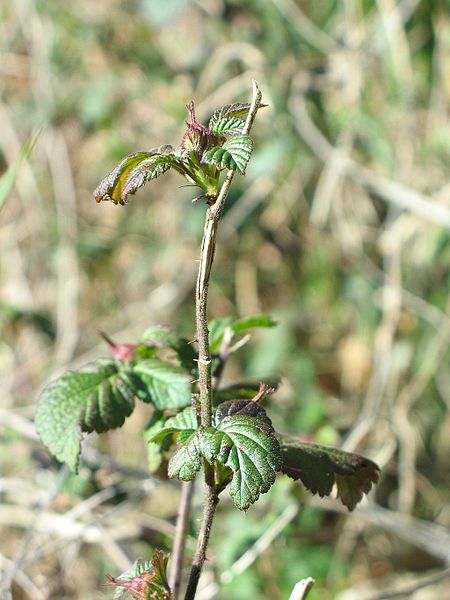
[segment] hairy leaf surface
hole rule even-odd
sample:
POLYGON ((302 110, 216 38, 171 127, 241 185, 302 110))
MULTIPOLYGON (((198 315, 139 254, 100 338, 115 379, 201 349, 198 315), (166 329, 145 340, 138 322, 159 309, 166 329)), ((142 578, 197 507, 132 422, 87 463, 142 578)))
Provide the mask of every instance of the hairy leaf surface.
POLYGON ((372 484, 377 483, 379 475, 379 467, 368 459, 356 454, 346 452, 333 448, 290 438, 283 438, 281 445, 283 460, 282 471, 294 480, 300 479, 308 490, 323 497, 331 493, 333 485, 337 485, 337 495, 349 510, 353 510, 363 496, 371 490, 372 484))
MULTIPOLYGON (((266 422, 254 417, 237 415, 224 418, 220 423, 217 429, 210 428, 212 438, 211 455, 205 455, 210 460, 216 460, 233 471, 230 493, 234 503, 240 510, 245 510, 259 498, 260 494, 268 491, 275 480, 276 472, 280 470, 282 462, 280 448, 272 429, 266 422)), ((204 452, 208 452, 208 448, 203 448, 204 452)))
POLYGON ((245 170, 252 153, 253 145, 251 138, 247 135, 236 135, 229 139, 221 146, 216 146, 204 153, 203 162, 215 165, 220 169, 232 169, 237 171, 242 174, 245 174, 245 170))
POLYGON ((125 156, 113 170, 103 179, 94 192, 94 197, 97 202, 106 201, 111 201, 117 204, 126 204, 128 194, 133 194, 143 185, 148 181, 157 177, 169 169, 172 164, 176 164, 176 157, 174 148, 169 145, 164 145, 145 152, 136 152, 125 156))
POLYGON ((67 463, 73 471, 77 470, 81 447, 82 432, 103 432, 121 426, 134 409, 136 391, 139 383, 134 376, 117 361, 100 361, 75 372, 69 372, 53 382, 42 392, 36 416, 36 426, 43 442, 57 459, 67 463))
POLYGON ((140 378, 146 386, 151 398, 152 403, 160 410, 183 408, 191 403, 191 387, 189 378, 184 369, 169 364, 154 358, 139 362, 133 370, 140 378))

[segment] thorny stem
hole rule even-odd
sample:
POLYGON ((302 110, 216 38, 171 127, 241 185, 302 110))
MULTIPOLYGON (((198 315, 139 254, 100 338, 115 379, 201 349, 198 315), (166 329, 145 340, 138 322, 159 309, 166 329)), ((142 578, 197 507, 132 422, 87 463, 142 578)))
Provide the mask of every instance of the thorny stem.
MULTIPOLYGON (((200 399, 199 413, 197 417, 202 428, 211 427, 213 398, 211 366, 211 354, 209 344, 208 317, 208 292, 211 269, 214 257, 217 229, 228 193, 235 174, 235 170, 229 170, 219 192, 216 199, 207 209, 204 231, 200 254, 199 268, 196 289, 196 326, 199 355, 198 360, 200 399)), ((206 551, 216 508, 219 500, 214 481, 214 469, 204 460, 205 491, 202 523, 192 564, 187 588, 184 600, 194 600, 199 579, 206 557, 206 551)), ((255 80, 253 80, 253 98, 242 134, 248 134, 251 128, 261 101, 261 92, 255 80)))

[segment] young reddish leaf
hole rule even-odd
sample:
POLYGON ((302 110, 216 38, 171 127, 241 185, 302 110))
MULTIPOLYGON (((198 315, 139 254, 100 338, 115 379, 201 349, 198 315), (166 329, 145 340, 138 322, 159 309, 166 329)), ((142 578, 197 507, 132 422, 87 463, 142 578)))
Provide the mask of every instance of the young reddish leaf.
POLYGON ((173 147, 169 145, 164 145, 145 152, 138 152, 127 155, 120 162, 102 181, 98 186, 94 192, 94 197, 97 202, 106 201, 111 201, 117 204, 126 204, 128 194, 134 194, 138 188, 148 181, 157 177, 169 169, 172 164, 176 163, 175 151, 173 147))
POLYGON ((359 455, 342 451, 334 448, 283 437, 281 445, 281 449, 283 460, 282 471, 294 480, 300 479, 305 486, 314 494, 318 493, 322 497, 330 494, 334 484, 336 484, 338 498, 352 511, 365 494, 369 493, 373 484, 377 483, 379 475, 379 467, 373 462, 359 455))
POLYGON ((114 596, 114 600, 118 600, 127 595, 137 600, 172 600, 172 594, 168 582, 166 573, 168 557, 160 550, 156 550, 150 561, 137 561, 132 567, 117 578, 107 575, 107 585, 118 587, 114 596))

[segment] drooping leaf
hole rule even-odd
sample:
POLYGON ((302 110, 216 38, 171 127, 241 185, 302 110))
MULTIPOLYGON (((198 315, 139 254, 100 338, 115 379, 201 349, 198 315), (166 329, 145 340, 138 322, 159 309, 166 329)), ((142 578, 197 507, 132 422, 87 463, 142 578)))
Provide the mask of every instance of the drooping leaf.
POLYGON ((229 328, 234 335, 238 334, 250 329, 261 327, 267 328, 274 327, 277 323, 269 315, 258 315, 241 318, 236 318, 230 317, 210 321, 209 326, 210 333, 209 337, 211 352, 217 353, 224 338, 226 329, 229 328))
POLYGON ((114 600, 119 600, 123 598, 127 595, 138 600, 171 600, 172 596, 166 573, 168 557, 160 550, 156 550, 151 560, 143 562, 141 561, 136 561, 133 566, 117 578, 107 575, 107 585, 117 587, 114 596, 114 600))
POLYGON ((147 388, 151 398, 152 403, 160 410, 182 408, 191 404, 191 387, 190 380, 184 369, 172 365, 157 359, 152 358, 138 363, 134 368, 134 373, 138 375, 147 388))
POLYGON ((133 411, 139 382, 134 375, 117 361, 100 361, 75 372, 70 372, 57 379, 44 389, 39 402, 36 418, 36 427, 43 442, 57 459, 67 463, 73 471, 77 470, 81 447, 82 432, 103 432, 121 426, 126 418, 133 411))
MULTIPOLYGON (((211 132, 216 133, 221 133, 220 129, 220 123, 224 121, 227 118, 246 117, 249 111, 251 104, 249 103, 234 103, 232 104, 223 106, 215 111, 211 117, 209 123, 208 127, 211 132)), ((265 104, 260 104, 258 109, 268 106, 265 104)))
POLYGON ((314 494, 318 493, 322 497, 330 494, 335 483, 338 497, 349 510, 353 510, 362 497, 369 492, 373 484, 377 483, 379 475, 379 467, 368 459, 356 454, 346 452, 333 448, 290 438, 283 438, 281 445, 283 460, 282 471, 294 480, 300 480, 314 494))
POLYGON ((203 154, 203 162, 217 166, 220 169, 233 169, 244 175, 246 167, 250 159, 253 147, 253 143, 251 139, 248 135, 235 135, 229 139, 221 146, 215 146, 203 154))
POLYGON ((169 145, 164 145, 145 152, 136 152, 125 156, 113 170, 103 179, 94 192, 94 197, 97 202, 106 201, 111 201, 117 204, 126 204, 128 194, 133 194, 143 185, 148 181, 157 177, 169 169, 177 161, 174 148, 169 145))
POLYGON ((208 455, 208 447, 203 448, 208 460, 216 460, 233 471, 230 493, 234 503, 240 510, 245 510, 259 498, 260 494, 268 491, 275 480, 276 474, 281 468, 282 461, 280 449, 272 428, 266 422, 254 417, 237 415, 224 418, 216 429, 212 428, 208 430, 211 434, 211 455, 208 455))

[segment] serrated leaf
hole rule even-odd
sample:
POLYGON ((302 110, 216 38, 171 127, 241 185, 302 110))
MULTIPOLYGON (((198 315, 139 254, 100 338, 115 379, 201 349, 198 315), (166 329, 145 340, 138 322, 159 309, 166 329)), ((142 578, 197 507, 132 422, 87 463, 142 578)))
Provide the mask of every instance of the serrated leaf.
POLYGON ((245 121, 237 117, 229 116, 221 118, 214 124, 214 128, 213 133, 221 135, 234 135, 241 134, 245 124, 245 121))
POLYGON ((148 441, 152 443, 160 443, 168 436, 174 434, 182 434, 181 441, 189 438, 197 428, 197 424, 196 417, 192 408, 193 407, 187 407, 176 415, 167 419, 163 428, 156 432, 151 436, 148 437, 148 441))
POLYGON ((207 448, 203 449, 208 460, 216 460, 233 471, 230 493, 234 503, 240 510, 245 510, 259 498, 260 494, 268 491, 275 480, 276 474, 281 468, 282 461, 280 448, 272 429, 267 423, 257 418, 248 416, 231 416, 223 419, 217 429, 211 429, 211 456, 207 455, 207 448))
POLYGON ((94 192, 94 197, 97 202, 106 201, 111 201, 117 204, 126 204, 128 194, 133 194, 143 185, 148 181, 157 177, 169 169, 171 165, 176 163, 175 149, 169 145, 164 145, 145 152, 137 152, 126 155, 112 171, 103 179, 94 192))
POLYGON ((274 327, 277 323, 269 315, 258 315, 254 316, 239 318, 228 317, 223 319, 212 320, 209 324, 209 337, 211 352, 213 353, 217 353, 223 340, 226 329, 230 328, 233 334, 241 333, 249 329, 261 327, 267 328, 274 327))
POLYGON ((77 470, 81 447, 82 432, 101 432, 121 426, 127 416, 132 413, 135 403, 135 397, 139 383, 129 371, 121 370, 119 361, 100 361, 75 372, 69 372, 51 383, 43 390, 38 406, 36 418, 36 428, 43 442, 57 459, 67 463, 73 471, 77 470))
POLYGON ((148 392, 155 407, 160 410, 183 408, 191 403, 191 387, 190 380, 185 370, 157 359, 152 358, 138 363, 134 368, 134 373, 138 375, 147 388, 148 392))
MULTIPOLYGON (((209 123, 208 127, 211 132, 216 133, 221 133, 217 129, 218 124, 226 118, 237 117, 246 117, 249 111, 251 104, 249 103, 234 103, 232 104, 223 106, 215 111, 211 117, 209 123)), ((258 109, 268 106, 265 104, 260 104, 258 109)))
POLYGON ((194 479, 201 466, 201 456, 199 451, 197 435, 195 432, 177 450, 170 459, 168 467, 168 474, 169 478, 174 478, 185 481, 189 481, 194 479))
POLYGON ((216 146, 204 153, 202 161, 206 163, 215 165, 220 169, 233 169, 244 175, 246 167, 250 159, 253 147, 253 143, 251 139, 248 135, 236 135, 229 139, 221 146, 216 146))
POLYGON ((156 550, 151 560, 143 562, 141 561, 136 561, 133 566, 117 578, 107 575, 107 585, 118 587, 114 595, 114 600, 119 600, 126 596, 140 600, 171 600, 172 597, 166 574, 168 557, 160 550, 156 550))
POLYGON ((282 471, 294 480, 300 479, 305 486, 314 494, 318 493, 322 497, 330 494, 335 483, 337 487, 337 495, 349 510, 353 510, 364 494, 369 492, 373 484, 377 483, 379 475, 379 467, 370 460, 359 455, 342 451, 334 448, 289 438, 283 438, 281 445, 283 460, 282 471))

